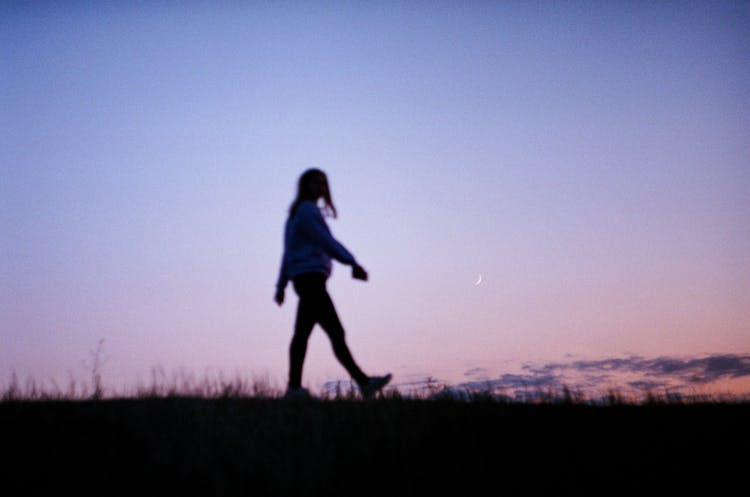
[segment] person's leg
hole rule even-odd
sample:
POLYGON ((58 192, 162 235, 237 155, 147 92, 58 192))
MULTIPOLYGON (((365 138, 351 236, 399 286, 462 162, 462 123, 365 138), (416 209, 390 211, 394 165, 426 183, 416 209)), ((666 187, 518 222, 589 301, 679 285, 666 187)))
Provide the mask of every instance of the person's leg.
POLYGON ((322 290, 316 302, 319 307, 318 314, 318 321, 329 337, 333 348, 334 353, 339 362, 343 365, 352 378, 361 386, 366 384, 369 378, 359 367, 354 360, 348 347, 345 341, 345 333, 332 301, 325 288, 325 282, 323 282, 322 290))
POLYGON ((288 387, 291 389, 297 389, 301 388, 301 381, 303 365, 305 357, 308 340, 316 322, 316 317, 317 305, 315 302, 315 296, 314 285, 311 284, 310 279, 303 276, 294 280, 293 285, 299 299, 294 331, 294 335, 291 342, 289 352, 289 380, 288 387))

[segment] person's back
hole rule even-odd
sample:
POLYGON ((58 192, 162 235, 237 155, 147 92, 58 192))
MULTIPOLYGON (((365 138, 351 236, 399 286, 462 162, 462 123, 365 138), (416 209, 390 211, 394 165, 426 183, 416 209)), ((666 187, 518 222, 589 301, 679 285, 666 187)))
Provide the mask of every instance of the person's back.
POLYGON ((284 259, 282 267, 284 274, 280 275, 279 283, 283 285, 283 278, 290 280, 296 276, 308 272, 319 272, 330 276, 332 271, 332 257, 345 264, 356 266, 356 261, 350 252, 342 245, 334 239, 317 205, 308 199, 300 203, 286 221, 284 241, 284 259))

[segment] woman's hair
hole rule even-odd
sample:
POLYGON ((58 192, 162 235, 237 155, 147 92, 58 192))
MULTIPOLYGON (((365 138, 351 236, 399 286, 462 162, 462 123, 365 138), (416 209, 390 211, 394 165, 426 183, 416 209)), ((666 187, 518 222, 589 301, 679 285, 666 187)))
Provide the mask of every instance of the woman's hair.
POLYGON ((337 216, 337 211, 332 200, 326 174, 321 169, 311 168, 304 172, 299 178, 297 194, 295 199, 291 205, 289 211, 289 217, 293 216, 297 208, 301 202, 308 200, 316 203, 319 198, 323 198, 325 210, 330 213, 335 219, 337 216))

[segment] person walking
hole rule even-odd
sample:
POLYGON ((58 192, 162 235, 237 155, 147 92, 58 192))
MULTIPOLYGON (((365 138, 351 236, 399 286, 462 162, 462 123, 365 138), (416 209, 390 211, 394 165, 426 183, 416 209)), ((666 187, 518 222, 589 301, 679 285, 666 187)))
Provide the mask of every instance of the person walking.
POLYGON ((325 212, 335 218, 337 214, 331 195, 326 174, 321 170, 313 168, 304 172, 299 179, 297 194, 290 207, 284 230, 284 248, 274 300, 281 307, 285 298, 285 289, 290 279, 299 298, 293 337, 289 351, 289 374, 286 398, 310 398, 310 393, 301 386, 302 371, 309 337, 316 323, 320 325, 329 337, 336 357, 356 383, 364 398, 371 398, 391 381, 392 375, 378 376, 368 376, 357 365, 345 341, 345 332, 326 287, 326 283, 332 271, 332 258, 352 267, 352 277, 367 282, 368 274, 349 251, 333 237, 318 205, 318 200, 323 199, 325 212))

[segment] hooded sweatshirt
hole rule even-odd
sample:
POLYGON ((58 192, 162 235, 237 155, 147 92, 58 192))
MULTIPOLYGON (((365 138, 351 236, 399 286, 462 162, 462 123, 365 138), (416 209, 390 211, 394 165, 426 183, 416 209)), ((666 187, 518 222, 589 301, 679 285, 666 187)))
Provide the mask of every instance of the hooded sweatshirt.
POLYGON ((303 273, 322 273, 329 277, 332 270, 332 259, 336 259, 342 263, 353 266, 357 264, 353 255, 340 243, 333 237, 317 205, 311 201, 303 201, 297 207, 294 213, 286 221, 284 233, 284 252, 277 282, 277 290, 283 291, 286 287, 288 281, 303 273))

